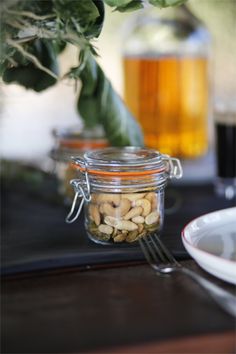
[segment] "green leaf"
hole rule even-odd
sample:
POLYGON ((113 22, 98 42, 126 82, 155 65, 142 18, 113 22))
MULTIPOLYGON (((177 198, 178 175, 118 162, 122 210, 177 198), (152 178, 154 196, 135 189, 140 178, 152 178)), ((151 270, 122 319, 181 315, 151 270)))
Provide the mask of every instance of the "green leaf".
POLYGON ((119 95, 114 90, 109 80, 105 76, 101 68, 92 56, 88 56, 86 68, 82 72, 80 76, 82 83, 82 87, 78 102, 78 106, 77 107, 87 127, 91 127, 99 123, 103 125, 107 137, 112 146, 125 146, 129 145, 138 146, 143 146, 143 139, 141 130, 139 125, 127 108, 119 95))
POLYGON ((5 62, 1 62, 0 65, 0 76, 1 78, 3 74, 7 68, 7 61, 3 61, 5 62))
POLYGON ((117 7, 124 6, 131 2, 133 0, 104 0, 107 5, 113 7, 117 7))
MULTIPOLYGON (((12 58, 19 64, 13 68, 12 66, 5 69, 2 76, 4 82, 9 84, 10 83, 15 82, 23 86, 28 89, 32 89, 36 91, 36 92, 40 92, 55 84, 57 80, 48 74, 37 68, 33 63, 26 60, 21 54, 17 52, 12 58)), ((35 40, 31 49, 31 53, 35 55, 45 67, 52 71, 53 73, 58 74, 58 67, 56 58, 54 50, 50 42, 43 40, 35 40)))
POLYGON ((85 66, 83 70, 80 75, 80 78, 85 85, 84 84, 81 91, 86 95, 91 95, 95 92, 96 94, 96 90, 98 85, 98 67, 96 61, 91 59, 92 57, 87 53, 85 54, 85 58, 82 59, 86 61, 85 66))
POLYGON ((169 7, 170 6, 177 6, 182 4, 186 2, 188 0, 149 0, 149 3, 154 6, 161 8, 169 7))
POLYGON ((79 35, 83 35, 88 38, 98 37, 101 31, 103 25, 104 17, 104 5, 102 0, 88 0, 84 1, 66 0, 54 0, 55 8, 58 17, 60 18, 64 25, 69 27, 79 35))
POLYGON ((88 60, 88 52, 82 53, 83 57, 81 61, 82 65, 84 64, 84 60, 86 60, 85 68, 81 71, 79 66, 78 69, 77 74, 80 78, 82 82, 82 86, 79 97, 77 107, 81 115, 84 120, 85 125, 87 128, 91 128, 95 126, 99 123, 99 118, 98 114, 99 110, 99 103, 98 96, 99 98, 98 85, 98 68, 95 60, 88 60))
POLYGON ((62 53, 65 49, 67 44, 65 41, 57 40, 52 40, 52 43, 55 53, 58 54, 62 53))
POLYGON ((98 112, 99 112, 99 103, 95 94, 93 95, 86 95, 82 93, 79 97, 78 104, 78 109, 83 120, 84 120, 84 124, 86 128, 92 128, 96 126, 100 123, 98 112))
POLYGON ((126 12, 132 11, 143 8, 143 0, 104 0, 108 6, 115 7, 115 11, 126 12))
POLYGON ((39 0, 35 1, 25 0, 20 0, 16 2, 14 7, 16 7, 20 10, 22 10, 32 12, 38 15, 48 15, 48 14, 53 12, 53 0, 39 0))
POLYGON ((98 10, 99 14, 99 15, 95 21, 93 27, 92 32, 94 37, 98 37, 100 34, 103 26, 105 14, 105 9, 103 0, 93 0, 94 3, 98 10))
POLYGON ((32 89, 37 92, 38 92, 42 91, 55 84, 55 79, 40 70, 36 68, 31 64, 29 64, 29 65, 21 67, 13 68, 15 67, 5 70, 3 76, 3 81, 6 83, 11 83, 15 82, 26 88, 31 89, 32 89))
POLYGON ((138 0, 132 0, 129 4, 122 6, 116 7, 116 9, 114 10, 121 12, 129 12, 137 10, 143 8, 143 6, 142 1, 138 0))

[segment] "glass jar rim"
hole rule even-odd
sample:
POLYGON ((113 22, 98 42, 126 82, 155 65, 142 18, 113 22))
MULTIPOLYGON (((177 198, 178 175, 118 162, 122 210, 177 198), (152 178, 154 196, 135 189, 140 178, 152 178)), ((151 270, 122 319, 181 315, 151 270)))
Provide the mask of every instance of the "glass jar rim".
POLYGON ((137 176, 135 177, 166 172, 167 166, 163 158, 166 155, 163 155, 159 152, 152 149, 140 148, 142 147, 127 146, 129 147, 110 147, 91 151, 84 154, 83 158, 79 157, 73 157, 72 159, 74 167, 79 169, 82 172, 87 172, 90 174, 104 176, 124 176, 128 177, 137 176))
POLYGON ((56 146, 51 150, 50 155, 54 161, 59 161, 70 162, 72 155, 82 157, 86 151, 90 150, 99 149, 109 146, 109 142, 105 136, 103 130, 98 126, 92 129, 83 129, 77 125, 75 126, 60 128, 54 128, 52 132, 53 137, 56 139, 56 146))
POLYGON ((57 147, 51 149, 50 154, 53 160, 58 161, 65 161, 70 162, 71 160, 72 155, 83 157, 84 153, 89 150, 98 149, 104 148, 108 146, 108 144, 107 140, 103 139, 88 139, 82 138, 77 140, 75 139, 61 139, 57 147))

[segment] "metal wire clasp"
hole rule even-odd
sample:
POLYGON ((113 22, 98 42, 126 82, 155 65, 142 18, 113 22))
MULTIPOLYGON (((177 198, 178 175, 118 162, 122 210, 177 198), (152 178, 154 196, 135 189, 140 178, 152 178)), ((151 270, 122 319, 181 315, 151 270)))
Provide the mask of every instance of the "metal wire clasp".
POLYGON ((168 155, 163 155, 163 160, 167 161, 170 167, 169 177, 172 178, 180 179, 183 175, 183 170, 179 159, 171 157, 168 155))
POLYGON ((73 223, 78 217, 79 216, 83 206, 84 202, 84 201, 89 202, 91 199, 90 190, 90 186, 88 174, 86 169, 85 174, 85 182, 84 180, 74 179, 69 182, 73 186, 75 193, 70 212, 68 214, 65 220, 68 223, 73 223), (82 198, 78 206, 77 212, 76 212, 74 217, 72 217, 76 207, 76 203, 78 198, 82 198))

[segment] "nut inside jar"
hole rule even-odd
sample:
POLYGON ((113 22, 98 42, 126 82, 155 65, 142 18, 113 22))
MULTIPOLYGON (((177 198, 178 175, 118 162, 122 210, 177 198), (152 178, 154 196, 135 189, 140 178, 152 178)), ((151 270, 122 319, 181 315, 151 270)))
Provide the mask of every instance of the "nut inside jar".
POLYGON ((86 220, 87 230, 93 239, 105 242, 116 242, 114 243, 126 242, 130 243, 136 241, 140 238, 153 231, 158 231, 161 226, 161 203, 160 201, 161 193, 157 191, 152 191, 144 193, 119 194, 103 193, 91 193, 91 200, 88 206, 87 221, 86 220))

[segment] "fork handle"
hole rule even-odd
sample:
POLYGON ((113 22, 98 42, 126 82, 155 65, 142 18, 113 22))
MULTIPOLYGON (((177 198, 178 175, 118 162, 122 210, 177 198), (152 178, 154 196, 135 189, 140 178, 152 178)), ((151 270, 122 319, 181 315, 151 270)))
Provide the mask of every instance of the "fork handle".
POLYGON ((217 304, 221 307, 228 313, 233 316, 236 317, 236 296, 234 296, 220 287, 214 284, 200 275, 187 268, 183 267, 181 267, 176 269, 187 275, 197 282, 201 287, 208 291, 208 293, 217 304))

